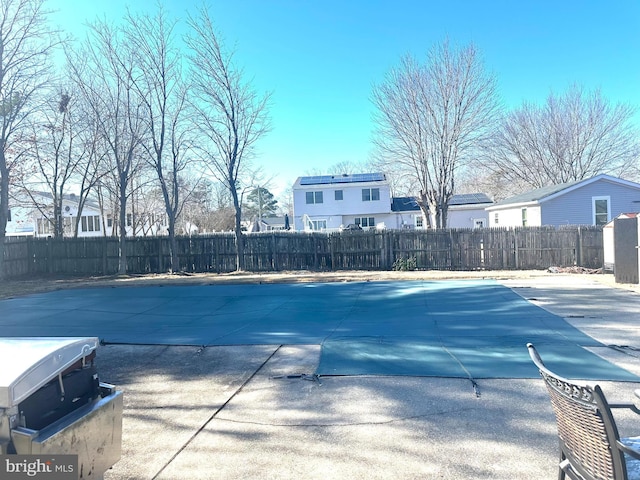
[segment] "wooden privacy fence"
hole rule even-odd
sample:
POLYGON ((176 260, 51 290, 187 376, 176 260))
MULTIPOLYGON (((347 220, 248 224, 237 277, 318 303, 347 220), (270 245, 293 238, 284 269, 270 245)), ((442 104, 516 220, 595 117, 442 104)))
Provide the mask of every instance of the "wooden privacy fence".
MULTIPOLYGON (((336 233, 270 232, 245 235, 244 268, 249 271, 316 270, 390 270, 402 265, 421 270, 487 270, 544 269, 551 266, 564 267, 577 265, 588 268, 600 268, 603 264, 603 236, 601 227, 566 227, 560 228, 531 227, 510 229, 471 229, 352 231, 336 233)), ((33 238, 6 239, 4 264, 8 277, 44 274, 112 275, 118 272, 118 239, 110 237, 73 239, 33 238)), ((232 272, 236 266, 234 234, 223 233, 204 236, 178 237, 177 247, 181 270, 187 272, 232 272)), ((170 265, 169 241, 167 237, 132 237, 127 239, 127 272, 135 274, 168 272, 170 265)))

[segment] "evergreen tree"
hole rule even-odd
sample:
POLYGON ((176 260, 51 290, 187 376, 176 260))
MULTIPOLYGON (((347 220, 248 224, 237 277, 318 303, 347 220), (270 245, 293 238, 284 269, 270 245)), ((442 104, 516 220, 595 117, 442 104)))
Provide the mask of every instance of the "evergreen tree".
POLYGON ((247 195, 245 207, 245 216, 248 218, 255 218, 253 217, 261 218, 275 215, 277 210, 277 201, 269 190, 263 187, 256 187, 247 195))

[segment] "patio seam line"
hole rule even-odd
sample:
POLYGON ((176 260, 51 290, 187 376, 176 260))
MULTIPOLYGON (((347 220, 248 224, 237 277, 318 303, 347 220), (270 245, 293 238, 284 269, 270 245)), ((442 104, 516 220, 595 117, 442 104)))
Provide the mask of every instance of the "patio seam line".
POLYGON ((235 391, 196 431, 171 457, 151 479, 154 480, 176 459, 178 455, 184 451, 195 439, 215 418, 244 388, 265 366, 284 345, 278 345, 277 347, 267 358, 235 391))

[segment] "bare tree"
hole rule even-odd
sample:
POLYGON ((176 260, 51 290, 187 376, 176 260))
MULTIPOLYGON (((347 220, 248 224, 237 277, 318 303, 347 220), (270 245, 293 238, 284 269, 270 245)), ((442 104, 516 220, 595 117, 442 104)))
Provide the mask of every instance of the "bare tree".
POLYGON ((26 143, 29 147, 24 156, 24 161, 31 174, 21 179, 23 195, 31 197, 32 202, 52 227, 53 236, 59 238, 64 235, 63 214, 63 202, 71 181, 85 157, 85 151, 79 137, 84 124, 80 120, 80 115, 76 114, 77 99, 71 95, 69 86, 60 86, 49 94, 31 123, 31 135, 26 143), (51 201, 43 202, 34 195, 43 192, 51 197, 51 201))
POLYGON ((603 173, 622 176, 630 172, 635 173, 640 152, 640 136, 632 121, 636 109, 627 104, 620 103, 613 105, 603 97, 599 90, 588 92, 578 85, 573 85, 561 96, 550 93, 544 105, 539 106, 526 102, 519 108, 508 113, 497 131, 494 144, 487 158, 486 165, 498 176, 511 183, 521 184, 531 188, 536 188, 588 178, 603 173))
POLYGON ((35 98, 43 86, 48 83, 50 70, 49 55, 58 43, 55 32, 51 31, 47 24, 47 13, 43 7, 44 0, 0 0, 0 278, 4 276, 4 243, 9 208, 9 190, 13 170, 19 162, 24 149, 24 138, 27 121, 34 110, 35 98))
POLYGON ((136 57, 136 68, 135 85, 144 105, 143 115, 149 135, 143 144, 150 164, 156 174, 163 200, 168 222, 168 230, 171 258, 171 272, 179 271, 179 261, 176 242, 176 221, 186 199, 181 195, 185 192, 181 185, 181 179, 189 165, 187 129, 183 119, 186 101, 186 89, 182 81, 180 55, 175 47, 174 30, 176 21, 169 21, 164 10, 159 5, 157 14, 153 17, 147 15, 139 16, 128 15, 126 29, 128 41, 136 57))
POLYGON ((392 168, 395 175, 406 177, 404 182, 414 186, 416 197, 428 225, 434 227, 446 227, 447 221, 448 202, 455 190, 455 181, 458 170, 488 140, 490 131, 496 120, 499 109, 496 92, 496 81, 494 76, 486 72, 477 50, 472 44, 460 49, 453 49, 447 40, 431 49, 424 64, 410 57, 404 57, 399 67, 392 70, 381 84, 374 88, 372 99, 377 108, 375 144, 379 158, 392 168))
POLYGON ((241 229, 241 209, 242 201, 239 188, 242 176, 246 171, 256 143, 269 129, 269 119, 267 114, 269 95, 259 96, 251 86, 243 78, 243 72, 233 64, 233 56, 223 49, 206 8, 202 7, 199 11, 197 18, 190 17, 188 23, 191 29, 186 41, 191 51, 190 58, 193 102, 195 125, 202 141, 202 150, 206 168, 216 179, 224 184, 231 194, 235 211, 236 265, 238 270, 244 269, 243 250, 243 237, 241 229))
POLYGON ((90 108, 101 136, 107 148, 116 191, 119 210, 118 220, 119 254, 119 273, 126 273, 127 257, 126 253, 127 217, 127 203, 130 193, 130 183, 140 168, 145 123, 141 115, 144 105, 134 85, 134 75, 136 71, 135 57, 121 30, 117 29, 103 21, 97 21, 90 25, 90 35, 87 39, 82 50, 73 54, 70 65, 74 81, 81 90, 90 108))
MULTIPOLYGON (((82 124, 79 129, 79 148, 81 152, 78 165, 75 170, 74 181, 79 188, 78 201, 78 214, 75 220, 74 231, 74 237, 78 236, 82 212, 90 196, 96 192, 98 186, 109 173, 107 145, 100 131, 100 126, 93 115, 90 105, 81 101, 77 103, 81 110, 82 124)), ((107 231, 105 210, 102 210, 102 231, 105 236, 107 231)))

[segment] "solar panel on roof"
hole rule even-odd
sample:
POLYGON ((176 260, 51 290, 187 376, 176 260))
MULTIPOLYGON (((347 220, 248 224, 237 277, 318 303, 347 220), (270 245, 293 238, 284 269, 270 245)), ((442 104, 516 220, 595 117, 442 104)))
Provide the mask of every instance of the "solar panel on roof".
POLYGON ((492 203, 490 198, 488 198, 486 194, 482 193, 472 193, 468 194, 457 194, 453 196, 449 202, 450 205, 464 205, 486 203, 492 203))
POLYGON ((341 175, 326 175, 301 177, 300 181, 300 185, 334 184, 345 183, 354 183, 378 181, 384 181, 385 179, 384 174, 380 173, 367 173, 363 174, 341 175))

